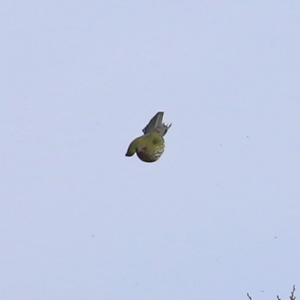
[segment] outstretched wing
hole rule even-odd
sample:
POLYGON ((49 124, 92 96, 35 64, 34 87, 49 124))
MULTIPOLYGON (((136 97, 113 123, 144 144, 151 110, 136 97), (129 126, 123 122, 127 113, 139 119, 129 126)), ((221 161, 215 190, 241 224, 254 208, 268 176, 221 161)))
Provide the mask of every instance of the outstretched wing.
POLYGON ((172 124, 168 125, 162 123, 164 112, 158 112, 149 122, 145 128, 144 127, 143 132, 144 134, 148 134, 151 132, 155 130, 156 131, 162 136, 164 136, 167 132, 169 128, 170 128, 172 124))

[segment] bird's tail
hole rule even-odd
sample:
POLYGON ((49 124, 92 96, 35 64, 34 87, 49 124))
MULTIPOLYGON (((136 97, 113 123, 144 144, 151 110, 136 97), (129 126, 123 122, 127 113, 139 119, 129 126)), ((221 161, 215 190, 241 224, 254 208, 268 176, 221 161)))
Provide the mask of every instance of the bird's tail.
POLYGON ((164 136, 167 132, 170 127, 173 124, 167 125, 162 122, 163 118, 164 112, 158 112, 149 122, 145 128, 143 130, 144 134, 147 134, 155 130, 156 131, 162 136, 164 136))

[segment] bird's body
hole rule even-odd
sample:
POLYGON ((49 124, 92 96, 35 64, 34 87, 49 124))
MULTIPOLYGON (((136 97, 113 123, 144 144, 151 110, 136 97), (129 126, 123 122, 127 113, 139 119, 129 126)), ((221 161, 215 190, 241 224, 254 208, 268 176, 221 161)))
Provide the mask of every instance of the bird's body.
POLYGON ((126 156, 132 156, 136 153, 141 160, 145 162, 154 162, 158 160, 164 151, 165 145, 164 139, 163 137, 167 132, 171 125, 162 124, 163 112, 158 112, 150 121, 147 126, 143 129, 144 135, 141 136, 132 141, 127 150, 126 156))

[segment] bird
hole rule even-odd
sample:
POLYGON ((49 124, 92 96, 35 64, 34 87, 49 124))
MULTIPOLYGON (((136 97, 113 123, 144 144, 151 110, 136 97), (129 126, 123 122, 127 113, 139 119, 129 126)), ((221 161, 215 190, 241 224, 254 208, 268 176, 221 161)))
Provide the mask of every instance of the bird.
POLYGON ((125 155, 129 157, 133 156, 136 153, 140 160, 149 163, 157 161, 160 158, 164 151, 165 145, 164 138, 163 138, 172 124, 168 125, 162 122, 163 118, 164 112, 157 112, 153 118, 149 122, 143 130, 142 130, 144 134, 142 136, 138 137, 131 142, 125 155))

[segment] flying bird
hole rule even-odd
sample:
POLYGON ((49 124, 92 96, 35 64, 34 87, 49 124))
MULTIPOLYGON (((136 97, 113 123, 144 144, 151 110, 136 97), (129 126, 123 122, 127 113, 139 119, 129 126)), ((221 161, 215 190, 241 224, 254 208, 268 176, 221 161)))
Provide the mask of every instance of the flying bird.
POLYGON ((148 163, 157 161, 161 156, 163 154, 165 146, 164 138, 163 138, 172 124, 167 125, 162 122, 163 118, 164 112, 158 112, 149 122, 146 127, 141 131, 145 134, 133 140, 129 146, 127 151, 125 155, 129 157, 134 155, 136 153, 139 158, 143 161, 148 163))

